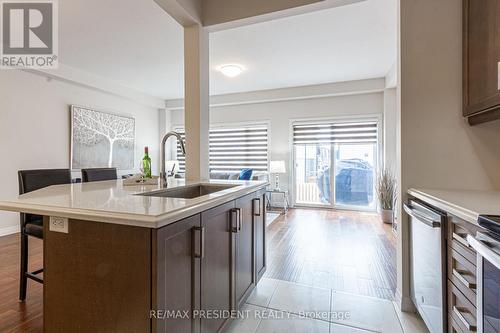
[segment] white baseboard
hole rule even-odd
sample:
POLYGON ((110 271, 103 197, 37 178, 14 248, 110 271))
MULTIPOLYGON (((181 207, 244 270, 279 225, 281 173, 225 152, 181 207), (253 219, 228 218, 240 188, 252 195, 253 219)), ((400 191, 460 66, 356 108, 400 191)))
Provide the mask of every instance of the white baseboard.
POLYGON ((4 227, 0 228, 0 237, 9 235, 17 233, 21 232, 20 231, 20 226, 18 225, 13 225, 15 226, 4 227))
POLYGON ((403 297, 400 290, 396 288, 395 297, 395 302, 399 308, 402 312, 417 312, 416 308, 413 303, 413 302, 410 297, 403 297))

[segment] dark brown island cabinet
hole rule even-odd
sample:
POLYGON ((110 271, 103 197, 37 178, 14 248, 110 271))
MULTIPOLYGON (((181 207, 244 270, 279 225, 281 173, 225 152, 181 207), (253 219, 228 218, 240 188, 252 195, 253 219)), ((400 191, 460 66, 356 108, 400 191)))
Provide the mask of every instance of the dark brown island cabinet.
POLYGON ((500 119, 500 0, 463 0, 463 115, 468 118, 468 122, 473 125, 500 119))
POLYGON ((47 232, 44 244, 44 332, 141 332, 212 333, 224 331, 266 270, 265 225, 265 191, 259 190, 255 192, 158 229, 86 221, 68 220, 73 232, 67 234, 47 232))

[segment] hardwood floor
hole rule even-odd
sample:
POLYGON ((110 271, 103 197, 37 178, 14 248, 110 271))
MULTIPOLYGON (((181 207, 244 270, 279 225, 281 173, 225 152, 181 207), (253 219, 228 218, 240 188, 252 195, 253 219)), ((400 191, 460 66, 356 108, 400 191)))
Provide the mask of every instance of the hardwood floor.
MULTIPOLYGON (((19 293, 19 274, 20 252, 20 238, 19 234, 0 237, 0 332, 42 332, 43 328, 42 307, 43 295, 42 297, 43 288, 41 284, 28 279, 27 298, 23 303, 18 301, 19 293)), ((42 267, 43 263, 43 256, 42 252, 43 241, 30 237, 29 242, 29 270, 32 271, 42 267)))
POLYGON ((357 294, 393 300, 396 285, 396 239, 389 225, 385 225, 381 222, 376 214, 333 210, 305 209, 291 209, 286 217, 282 215, 268 227, 267 239, 268 263, 266 277, 357 294))
MULTIPOLYGON (((347 211, 291 209, 286 217, 281 216, 269 226, 267 235, 268 267, 265 276, 270 278, 294 282, 302 284, 388 299, 392 299, 396 286, 396 241, 390 227, 381 223, 375 214, 352 212, 347 211)), ((19 282, 19 265, 20 249, 19 234, 0 237, 0 332, 42 332, 43 323, 42 312, 42 285, 28 279, 27 299, 25 303, 18 302, 19 282)), ((33 270, 42 267, 42 241, 30 237, 29 269, 33 270)))

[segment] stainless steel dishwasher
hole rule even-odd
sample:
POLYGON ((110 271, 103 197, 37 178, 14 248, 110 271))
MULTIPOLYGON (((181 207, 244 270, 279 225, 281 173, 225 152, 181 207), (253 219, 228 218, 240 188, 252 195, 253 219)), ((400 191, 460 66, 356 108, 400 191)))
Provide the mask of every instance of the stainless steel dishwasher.
POLYGON ((446 311, 446 251, 445 234, 447 217, 446 214, 415 200, 409 200, 409 202, 404 204, 404 209, 409 216, 410 244, 410 279, 411 298, 419 313, 426 324, 430 332, 435 333, 447 332, 446 311))

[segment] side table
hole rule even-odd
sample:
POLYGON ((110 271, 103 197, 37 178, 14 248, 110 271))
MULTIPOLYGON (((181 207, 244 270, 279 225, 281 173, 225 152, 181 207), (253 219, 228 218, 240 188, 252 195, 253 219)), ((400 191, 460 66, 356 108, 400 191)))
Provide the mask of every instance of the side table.
POLYGON ((290 206, 289 201, 288 194, 288 190, 276 190, 270 189, 272 190, 266 190, 266 195, 267 207, 268 209, 272 207, 271 203, 273 194, 278 194, 283 195, 283 213, 286 214, 290 206))

